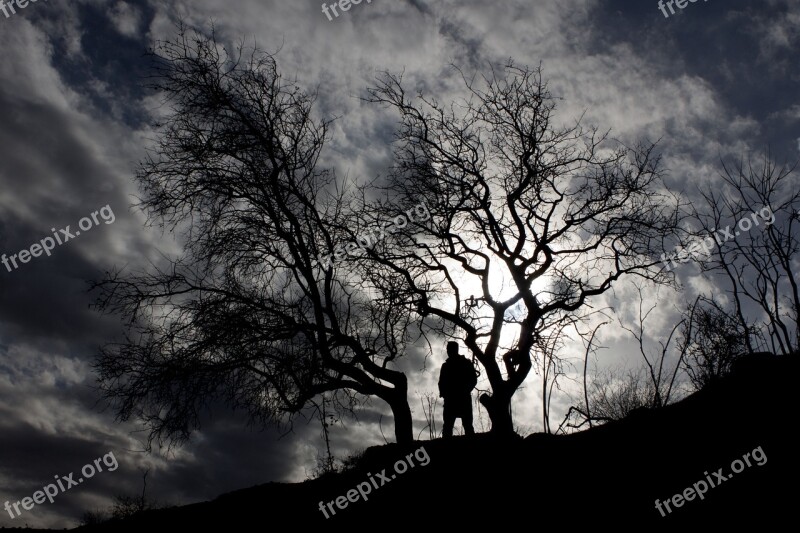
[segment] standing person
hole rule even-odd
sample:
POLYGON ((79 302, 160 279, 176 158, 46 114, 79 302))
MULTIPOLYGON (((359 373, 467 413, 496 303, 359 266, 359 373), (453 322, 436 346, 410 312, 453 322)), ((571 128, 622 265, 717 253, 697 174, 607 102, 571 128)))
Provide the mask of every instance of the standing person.
POLYGON ((454 423, 456 418, 461 418, 463 428, 466 435, 473 435, 471 392, 477 383, 477 375, 471 362, 459 354, 459 347, 457 342, 451 340, 447 345, 448 358, 442 366, 438 384, 440 395, 444 400, 443 419, 444 417, 443 437, 452 437, 454 423))

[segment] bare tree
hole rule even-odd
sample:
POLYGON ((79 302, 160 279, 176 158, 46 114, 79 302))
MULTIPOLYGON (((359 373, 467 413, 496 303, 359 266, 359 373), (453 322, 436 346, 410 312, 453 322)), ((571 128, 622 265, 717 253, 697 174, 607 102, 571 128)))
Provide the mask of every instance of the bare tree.
POLYGON ((609 370, 603 372, 592 381, 589 392, 589 401, 591 408, 591 417, 586 420, 604 421, 623 419, 633 411, 640 408, 654 408, 657 393, 652 381, 647 375, 647 371, 643 367, 637 370, 630 370, 623 374, 609 370))
POLYGON ((756 333, 750 329, 752 322, 760 330, 759 322, 765 326, 763 332, 773 353, 791 353, 800 348, 800 289, 795 271, 800 247, 800 189, 794 165, 777 165, 766 151, 761 162, 743 158, 733 163, 722 163, 723 186, 703 191, 704 204, 698 204, 694 214, 700 228, 695 237, 709 244, 704 247, 697 246, 692 254, 697 255, 703 270, 726 284, 733 303, 734 314, 746 335, 744 339, 749 353, 758 349, 756 333), (700 254, 700 248, 714 251, 700 254))
POLYGON ((317 466, 314 474, 314 478, 322 477, 338 471, 335 458, 331 450, 330 433, 329 428, 335 425, 339 420, 334 412, 329 412, 328 406, 331 402, 326 396, 326 394, 322 394, 319 403, 312 400, 318 418, 321 426, 323 439, 325 444, 325 451, 324 455, 318 452, 317 457, 317 466))
POLYGON ((685 313, 686 318, 682 323, 681 330, 682 338, 680 342, 682 349, 686 354, 683 364, 684 369, 695 387, 699 389, 727 374, 737 358, 749 352, 748 337, 758 329, 753 324, 743 328, 740 321, 735 315, 730 313, 712 298, 699 298, 685 313))
POLYGON ((585 413, 583 413, 584 417, 590 428, 592 427, 593 423, 591 412, 588 387, 587 382, 587 373, 589 360, 591 354, 596 352, 601 347, 594 344, 595 338, 599 329, 610 322, 605 321, 596 325, 589 336, 582 336, 586 346, 584 358, 583 373, 583 381, 584 401, 585 413))
POLYGON ((638 297, 635 315, 636 327, 630 327, 622 318, 618 317, 620 328, 630 333, 636 341, 644 366, 624 373, 609 369, 594 376, 590 383, 587 378, 590 354, 598 348, 594 344, 598 329, 609 322, 598 323, 589 335, 582 335, 586 342, 583 370, 583 407, 572 406, 559 428, 579 429, 587 423, 591 428, 594 422, 602 422, 624 418, 632 411, 639 408, 657 408, 669 404, 674 398, 677 390, 676 383, 680 370, 684 367, 687 349, 686 343, 680 337, 673 343, 678 331, 692 336, 693 310, 691 306, 684 317, 673 326, 664 340, 657 340, 657 346, 653 346, 649 336, 645 333, 647 320, 658 305, 657 293, 653 305, 646 306, 644 290, 641 285, 635 285, 638 297))
POLYGON ((96 525, 107 522, 112 519, 117 520, 123 520, 139 514, 145 511, 164 508, 169 506, 169 504, 165 504, 147 497, 146 492, 149 468, 142 471, 143 487, 140 495, 118 494, 114 496, 114 504, 105 511, 94 510, 85 512, 80 519, 80 525, 84 526, 91 525, 96 525))
POLYGON ((183 27, 175 40, 161 42, 152 53, 157 70, 152 83, 170 109, 160 125, 156 147, 143 163, 137 178, 142 194, 139 205, 147 214, 150 222, 178 235, 184 247, 177 259, 163 258, 166 265, 135 273, 113 272, 96 285, 99 309, 126 317, 127 334, 123 342, 105 346, 96 365, 103 392, 115 405, 120 419, 142 418, 150 430, 150 439, 184 440, 200 423, 200 411, 215 401, 246 410, 257 424, 291 422, 291 417, 312 404, 315 397, 328 394, 329 407, 350 410, 367 397, 378 397, 392 408, 397 442, 413 440, 406 376, 392 365, 404 352, 409 316, 402 306, 377 305, 351 276, 336 276, 316 263, 317 256, 348 237, 345 192, 333 192, 335 176, 317 164, 330 122, 313 118, 314 97, 280 75, 273 56, 240 44, 231 55, 211 35, 189 34, 183 27))
POLYGON ((564 344, 564 331, 567 327, 576 325, 568 320, 564 320, 551 330, 547 332, 547 336, 539 335, 535 340, 533 357, 535 362, 540 364, 542 415, 543 428, 546 433, 551 433, 550 419, 552 398, 554 389, 560 390, 559 379, 568 376, 567 369, 568 362, 557 354, 564 344), (537 362, 539 358, 537 354, 541 354, 541 360, 537 362))
POLYGON ((143 487, 140 495, 134 496, 122 494, 115 496, 115 502, 110 511, 111 518, 121 520, 131 517, 147 510, 156 509, 162 507, 159 503, 148 499, 146 495, 147 481, 147 476, 149 473, 149 468, 143 471, 143 487))
MULTIPOLYGON (((657 408, 668 404, 672 396, 679 371, 683 365, 686 349, 685 344, 677 343, 678 351, 677 360, 670 366, 665 367, 669 349, 676 332, 687 322, 684 318, 674 325, 664 341, 658 340, 658 347, 652 351, 646 344, 645 324, 649 316, 658 306, 657 300, 645 311, 645 297, 642 286, 637 285, 638 300, 636 329, 629 327, 620 319, 620 327, 630 333, 636 341, 641 355, 645 363, 648 380, 647 390, 651 392, 652 396, 645 405, 649 407, 657 408)), ((635 382, 641 378, 634 374, 629 374, 628 384, 638 390, 642 389, 635 382)), ((688 316, 688 320, 690 325, 687 331, 691 334, 692 317, 688 316)))
POLYGON ((655 257, 663 248, 663 240, 674 233, 681 218, 677 198, 662 187, 659 160, 651 143, 627 148, 592 129, 586 130, 579 124, 559 127, 552 116, 557 102, 542 80, 540 69, 519 68, 509 63, 500 75, 494 72, 480 83, 463 77, 469 98, 447 106, 419 92, 415 97, 406 93, 400 76, 385 74, 369 92, 368 100, 394 109, 400 116, 394 166, 386 190, 388 200, 407 206, 424 200, 432 213, 431 221, 399 230, 394 246, 370 251, 368 268, 395 282, 399 277, 406 289, 401 295, 423 319, 425 331, 439 336, 460 338, 484 368, 493 393, 480 396, 489 414, 493 432, 505 434, 513 431, 510 400, 532 369, 531 353, 538 338, 589 312, 591 300, 607 292, 617 280, 632 275, 656 283, 669 283, 673 276, 662 270, 655 257), (503 372, 501 353, 515 351, 517 364, 503 372))
POLYGON ((436 425, 437 414, 436 411, 439 401, 439 397, 435 393, 428 391, 421 396, 420 400, 424 417, 427 425, 421 430, 419 436, 427 429, 428 431, 429 440, 433 440, 439 436, 436 425))

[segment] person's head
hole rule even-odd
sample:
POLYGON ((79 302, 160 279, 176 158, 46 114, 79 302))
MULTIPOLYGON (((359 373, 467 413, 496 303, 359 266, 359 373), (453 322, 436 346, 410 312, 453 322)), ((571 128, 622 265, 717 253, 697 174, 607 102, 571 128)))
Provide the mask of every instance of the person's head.
POLYGON ((447 352, 448 356, 457 356, 459 352, 459 346, 457 342, 455 341, 451 341, 447 343, 447 352))

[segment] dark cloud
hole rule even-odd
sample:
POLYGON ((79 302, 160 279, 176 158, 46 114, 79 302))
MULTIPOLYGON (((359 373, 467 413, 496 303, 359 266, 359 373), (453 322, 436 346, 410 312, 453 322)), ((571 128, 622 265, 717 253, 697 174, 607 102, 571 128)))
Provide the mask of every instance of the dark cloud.
MULTIPOLYGON (((796 103, 796 96, 800 91, 797 53, 799 34, 797 23, 800 18, 800 6, 792 0, 763 2, 742 0, 695 2, 666 19, 661 12, 656 1, 606 0, 594 10, 591 37, 585 47, 595 53, 614 54, 614 48, 622 43, 632 46, 648 67, 664 78, 695 76, 703 80, 714 93, 718 101, 736 114, 756 121, 753 128, 748 134, 748 139, 754 147, 770 145, 780 157, 797 156, 797 140, 800 136, 800 120, 775 120, 774 115, 785 115, 796 103)), ((675 93, 671 96, 676 107, 682 99, 691 98, 690 94, 675 93)), ((672 135, 679 136, 681 131, 671 131, 672 135)), ((726 136, 726 130, 714 132, 726 136)))

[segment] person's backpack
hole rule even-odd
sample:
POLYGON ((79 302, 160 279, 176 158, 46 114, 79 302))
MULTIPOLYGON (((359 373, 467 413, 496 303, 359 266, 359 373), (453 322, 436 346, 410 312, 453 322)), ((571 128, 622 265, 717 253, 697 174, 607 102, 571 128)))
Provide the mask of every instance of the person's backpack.
POLYGON ((463 375, 464 383, 469 385, 468 390, 471 392, 473 388, 477 385, 478 377, 480 374, 480 372, 469 359, 463 356, 463 375))

